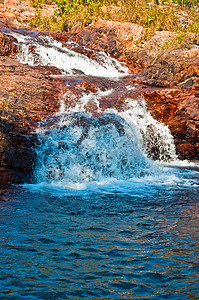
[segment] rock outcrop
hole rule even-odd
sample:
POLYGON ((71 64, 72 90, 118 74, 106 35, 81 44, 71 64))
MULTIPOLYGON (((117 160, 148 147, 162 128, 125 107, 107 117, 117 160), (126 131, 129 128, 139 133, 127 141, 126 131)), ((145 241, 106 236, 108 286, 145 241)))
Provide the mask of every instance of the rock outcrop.
POLYGON ((3 4, 0 0, 0 18, 2 18, 4 22, 7 26, 17 27, 21 27, 25 28, 26 27, 30 27, 31 20, 35 17, 36 11, 31 5, 31 1, 29 0, 4 0, 3 4))
POLYGON ((160 53, 156 58, 153 63, 149 64, 139 75, 143 82, 145 82, 150 85, 168 87, 179 86, 183 88, 195 87, 199 87, 199 36, 192 35, 190 34, 185 40, 180 47, 175 49, 165 50, 160 53))
POLYGON ((71 37, 69 38, 73 41, 76 42, 80 45, 87 47, 95 51, 103 51, 118 59, 120 61, 124 61, 128 65, 129 69, 132 73, 136 73, 142 69, 144 64, 141 61, 139 65, 136 62, 136 58, 132 56, 132 53, 138 49, 137 43, 141 39, 141 35, 143 31, 143 27, 136 24, 128 23, 122 23, 110 21, 100 20, 88 26, 82 30, 71 30, 70 33, 71 37))
POLYGON ((144 96, 147 103, 148 108, 152 113, 153 117, 159 121, 165 123, 169 127, 174 139, 177 154, 180 159, 199 160, 199 142, 198 138, 199 134, 199 94, 194 93, 190 90, 184 90, 177 88, 167 88, 161 89, 155 88, 157 89, 150 89, 144 92, 144 96))
MULTIPOLYGON (((20 182, 29 178, 35 161, 34 145, 38 143, 37 136, 33 133, 39 122, 59 109, 59 94, 60 90, 67 92, 69 96, 66 100, 66 105, 74 105, 81 93, 90 91, 95 92, 99 89, 103 90, 115 88, 115 92, 101 100, 101 108, 114 107, 120 110, 128 97, 135 99, 141 96, 145 98, 148 108, 155 119, 168 125, 174 138, 177 152, 180 159, 199 160, 199 143, 198 138, 199 128, 199 38, 195 35, 191 35, 186 38, 182 45, 174 49, 164 49, 163 45, 176 37, 174 33, 156 33, 151 40, 140 43, 143 28, 134 24, 105 21, 99 21, 81 30, 74 29, 67 33, 55 33, 51 35, 64 44, 67 41, 77 42, 79 46, 71 43, 72 50, 84 53, 93 58, 98 51, 103 51, 116 58, 128 66, 131 74, 117 82, 100 79, 89 80, 84 77, 79 76, 79 81, 72 78, 62 79, 50 77, 49 73, 58 74, 59 72, 56 68, 40 67, 31 67, 20 64, 12 58, 17 50, 15 39, 7 35, 2 23, 2 34, 0 34, 0 156, 0 168, 1 184, 8 182, 20 182), (124 86, 134 85, 134 89, 130 91, 124 86)), ((88 103, 88 110, 93 112, 96 108, 93 103, 88 103)))
MULTIPOLYGON (((27 179, 31 172, 35 160, 34 146, 37 141, 36 135, 32 133, 41 120, 46 116, 57 111, 59 107, 58 94, 58 89, 54 85, 53 80, 48 77, 43 70, 37 70, 21 64, 6 56, 0 56, 0 168, 1 184, 3 181, 19 182, 27 179)), ((5 47, 8 51, 4 51, 6 54, 10 52, 10 48, 5 47)))

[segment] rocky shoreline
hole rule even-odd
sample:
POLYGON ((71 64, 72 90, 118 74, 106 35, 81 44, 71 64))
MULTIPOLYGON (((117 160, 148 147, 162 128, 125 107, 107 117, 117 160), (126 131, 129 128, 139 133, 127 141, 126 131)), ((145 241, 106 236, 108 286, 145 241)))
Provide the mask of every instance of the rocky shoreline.
MULTIPOLYGON (((80 49, 72 49, 78 52, 86 47, 91 49, 90 56, 94 57, 98 51, 103 51, 127 65, 131 74, 129 78, 123 79, 130 84, 138 84, 133 92, 134 96, 142 95, 145 99, 148 108, 155 119, 168 125, 174 138, 177 154, 180 159, 199 160, 199 143, 198 139, 199 131, 199 36, 190 34, 180 46, 174 49, 163 49, 174 37, 174 33, 158 31, 151 39, 141 43, 143 28, 135 24, 114 22, 101 20, 83 29, 73 29, 68 33, 56 33, 50 34, 56 39, 64 44, 68 40, 79 43, 80 49)), ((34 146, 38 141, 36 136, 33 132, 40 122, 59 109, 59 93, 64 87, 64 81, 49 75, 59 72, 53 68, 32 67, 24 65, 16 61, 15 54, 17 50, 15 40, 7 34, 10 29, 7 22, 2 18, 0 25, 0 105, 0 168, 1 184, 27 181, 33 169, 35 157, 34 146)), ((89 83, 85 81, 84 90, 95 90, 101 83, 97 82, 89 83)), ((126 96, 123 92, 120 96, 120 104, 126 96)), ((113 100, 113 107, 118 105, 118 98, 113 100)), ((78 93, 75 86, 73 93, 78 93)))
POLYGON ((54 80, 49 77, 49 71, 29 67, 18 62, 12 58, 15 51, 14 41, 13 38, 9 38, 3 34, 0 34, 0 94, 0 163, 1 185, 5 182, 20 182, 28 178, 33 166, 35 154, 33 149, 37 139, 33 132, 41 120, 58 110, 59 106, 59 91, 58 86, 54 84, 54 80))

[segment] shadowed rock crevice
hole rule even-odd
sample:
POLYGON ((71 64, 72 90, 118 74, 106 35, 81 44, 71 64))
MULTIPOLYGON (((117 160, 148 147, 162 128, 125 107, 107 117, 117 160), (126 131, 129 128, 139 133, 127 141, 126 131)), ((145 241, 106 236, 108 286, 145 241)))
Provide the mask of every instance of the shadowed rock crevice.
POLYGON ((2 175, 2 180, 1 184, 6 181, 9 182, 14 182, 18 183, 30 180, 31 173, 33 168, 36 157, 36 153, 35 153, 34 149, 37 143, 38 143, 36 135, 24 135, 16 132, 8 131, 9 124, 1 124, 0 127, 0 175, 2 175))

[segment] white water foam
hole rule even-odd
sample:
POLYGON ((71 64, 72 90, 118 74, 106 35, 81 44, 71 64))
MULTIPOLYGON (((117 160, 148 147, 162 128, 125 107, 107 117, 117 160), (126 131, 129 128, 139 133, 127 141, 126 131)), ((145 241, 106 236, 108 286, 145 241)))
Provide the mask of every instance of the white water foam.
POLYGON ((19 46, 19 51, 17 55, 17 59, 22 63, 27 64, 31 66, 41 65, 46 66, 53 66, 57 68, 63 72, 63 74, 71 75, 76 73, 81 72, 86 75, 109 78, 118 78, 128 74, 128 68, 122 65, 115 59, 114 59, 102 52, 97 54, 95 60, 91 59, 86 56, 82 54, 77 53, 62 46, 62 43, 55 40, 51 37, 47 36, 40 37, 39 39, 37 38, 25 36, 21 34, 15 33, 10 34, 18 40, 19 46))
POLYGON ((41 145, 38 151, 38 159, 35 171, 36 184, 34 185, 34 189, 42 189, 52 191, 58 189, 62 191, 70 190, 85 191, 83 190, 110 192, 114 190, 121 192, 127 189, 132 192, 135 188, 159 186, 172 186, 179 185, 195 187, 195 182, 184 178, 184 171, 169 167, 172 163, 177 161, 173 139, 167 127, 153 119, 151 115, 147 110, 143 99, 137 100, 128 99, 126 105, 126 110, 121 112, 114 109, 107 109, 103 114, 96 116, 86 112, 86 106, 91 97, 96 102, 96 106, 99 107, 99 98, 111 94, 112 90, 104 92, 99 91, 87 95, 83 95, 78 103, 75 107, 66 110, 63 98, 62 100, 60 110, 56 117, 55 124, 51 127, 41 127, 39 131, 41 135, 41 145), (156 162, 149 158, 150 154, 150 147, 159 149, 158 156, 159 161, 156 162), (153 128, 153 134, 152 138, 148 135, 147 137, 153 139, 147 145, 146 138, 148 128, 153 128))
POLYGON ((57 197, 64 195, 87 195, 95 193, 112 194, 116 194, 135 195, 137 198, 149 195, 152 193, 159 191, 160 194, 165 193, 165 189, 172 194, 174 191, 182 188, 187 190, 187 193, 190 190, 198 190, 198 171, 189 171, 190 175, 190 178, 186 176, 187 171, 182 169, 182 170, 177 168, 173 169, 165 168, 160 169, 157 164, 156 169, 156 173, 154 167, 154 173, 150 175, 138 178, 139 177, 132 178, 128 180, 120 180, 113 178, 105 178, 101 180, 96 181, 84 182, 76 182, 65 180, 40 181, 36 183, 32 184, 24 184, 23 187, 37 193, 43 192, 47 194, 53 195, 57 197))
MULTIPOLYGON (((127 99, 125 105, 125 111, 118 111, 115 109, 106 109, 105 113, 115 115, 122 119, 133 128, 136 134, 140 149, 144 152, 150 157, 156 158, 161 162, 166 162, 170 163, 176 161, 178 161, 175 149, 174 141, 173 137, 170 132, 169 127, 155 120, 147 109, 145 101, 142 96, 139 100, 127 99)), ((70 113, 87 112, 87 105, 91 102, 95 105, 98 113, 104 113, 101 109, 99 101, 101 97, 109 96, 115 90, 111 89, 106 91, 98 91, 94 93, 84 94, 79 100, 74 107, 70 108, 66 110, 64 99, 65 95, 61 101, 60 112, 57 114, 63 117, 60 120, 59 126, 63 126, 68 124, 68 119, 64 117, 66 113, 70 113)))
POLYGON ((129 124, 133 127, 137 129, 137 133, 143 146, 143 150, 146 151, 149 156, 157 159, 161 162, 172 162, 177 160, 177 156, 176 154, 173 136, 172 136, 168 127, 162 123, 159 122, 154 119, 151 114, 146 108, 146 104, 143 98, 138 99, 140 100, 136 100, 128 99, 126 101, 126 109, 124 112, 120 112, 119 115, 121 117, 129 124))

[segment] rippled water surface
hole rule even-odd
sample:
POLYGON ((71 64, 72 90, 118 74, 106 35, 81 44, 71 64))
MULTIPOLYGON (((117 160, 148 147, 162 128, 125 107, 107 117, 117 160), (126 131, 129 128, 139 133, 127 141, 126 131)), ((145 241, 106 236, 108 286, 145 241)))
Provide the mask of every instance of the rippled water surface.
POLYGON ((84 189, 62 189, 58 187, 36 187, 30 190, 19 187, 14 187, 2 195, 0 205, 1 254, 0 259, 1 263, 0 290, 1 299, 173 299, 199 299, 199 265, 198 261, 199 249, 198 245, 199 229, 199 212, 197 179, 198 171, 171 168, 171 172, 177 173, 181 179, 179 183, 174 181, 166 182, 158 183, 156 179, 119 182, 104 184, 84 189))

